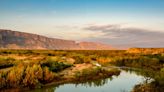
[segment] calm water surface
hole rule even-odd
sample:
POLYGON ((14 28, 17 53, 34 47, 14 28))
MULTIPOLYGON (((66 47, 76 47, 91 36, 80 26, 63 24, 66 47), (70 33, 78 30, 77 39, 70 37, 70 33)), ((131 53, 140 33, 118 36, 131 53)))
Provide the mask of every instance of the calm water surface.
POLYGON ((119 76, 114 76, 110 78, 104 79, 93 81, 88 81, 84 83, 74 84, 67 84, 61 85, 57 87, 53 87, 53 86, 46 88, 31 90, 29 91, 32 92, 130 92, 136 84, 142 83, 144 80, 143 76, 137 75, 133 72, 127 72, 122 70, 119 76))

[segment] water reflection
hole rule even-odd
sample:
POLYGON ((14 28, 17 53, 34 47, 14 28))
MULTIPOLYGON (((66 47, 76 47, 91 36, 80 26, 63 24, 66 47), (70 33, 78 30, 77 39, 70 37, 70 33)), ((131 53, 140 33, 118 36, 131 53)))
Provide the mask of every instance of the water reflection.
POLYGON ((108 84, 108 79, 100 79, 98 80, 92 81, 88 81, 81 83, 76 83, 75 86, 76 87, 80 85, 82 86, 91 87, 97 87, 105 85, 107 82, 108 84))
MULTIPOLYGON (((90 80, 73 83, 60 85, 56 86, 52 85, 48 87, 41 88, 41 89, 23 90, 25 92, 93 92, 91 91, 98 92, 163 92, 164 88, 164 81, 161 80, 164 80, 163 74, 164 74, 163 72, 158 72, 146 70, 136 69, 126 68, 122 68, 120 75, 111 77, 109 78, 94 80, 90 80), (162 74, 159 74, 160 73, 162 74)), ((8 90, 2 92, 22 92, 22 89, 16 89, 12 90, 8 90)))
POLYGON ((143 77, 141 76, 139 76, 132 72, 130 74, 129 70, 128 72, 124 71, 123 70, 119 76, 115 76, 110 78, 104 79, 93 81, 88 81, 84 83, 72 84, 66 84, 62 86, 59 86, 59 88, 57 88, 55 92, 69 92, 67 91, 76 92, 92 92, 90 91, 99 92, 128 92, 137 84, 142 82, 143 81, 143 77))
POLYGON ((77 83, 64 84, 59 86, 55 86, 55 87, 53 86, 46 88, 31 90, 29 91, 32 92, 69 92, 67 91, 72 92, 93 92, 91 91, 98 92, 130 92, 133 88, 134 86, 143 82, 145 78, 139 74, 137 74, 131 70, 122 70, 119 76, 114 76, 109 78, 96 80, 92 81, 90 80, 77 83))
MULTIPOLYGON (((134 87, 132 92, 163 92, 164 90, 164 72, 159 71, 145 70, 137 69, 139 70, 132 70, 132 72, 134 72, 138 75, 140 75, 144 77, 144 81, 143 82, 136 85, 134 87)), ((129 71, 128 69, 125 71, 129 71)))

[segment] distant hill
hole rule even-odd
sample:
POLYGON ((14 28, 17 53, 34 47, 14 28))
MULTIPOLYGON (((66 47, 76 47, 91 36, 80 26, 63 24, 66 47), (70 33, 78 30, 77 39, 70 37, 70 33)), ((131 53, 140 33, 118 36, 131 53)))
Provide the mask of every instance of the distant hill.
POLYGON ((54 38, 50 38, 43 36, 35 34, 28 33, 22 32, 13 31, 9 30, 0 29, 0 48, 15 49, 45 49, 62 50, 106 50, 115 49, 109 45, 100 43, 88 42, 82 42, 76 43, 76 41, 71 40, 67 40, 54 38))

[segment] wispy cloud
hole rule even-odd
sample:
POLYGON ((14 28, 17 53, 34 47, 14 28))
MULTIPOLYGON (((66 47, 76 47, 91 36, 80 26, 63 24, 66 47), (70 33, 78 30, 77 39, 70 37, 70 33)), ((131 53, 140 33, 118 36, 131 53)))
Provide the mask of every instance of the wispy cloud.
POLYGON ((119 28, 121 26, 119 25, 90 25, 92 26, 88 26, 82 29, 86 30, 97 31, 103 31, 103 32, 113 29, 119 28))
POLYGON ((122 44, 134 46, 145 46, 149 47, 153 46, 160 47, 164 47, 164 32, 157 31, 155 30, 151 30, 135 28, 126 28, 121 25, 113 25, 109 24, 111 25, 96 25, 88 26, 82 29, 87 30, 89 30, 95 32, 99 31, 104 33, 105 34, 100 36, 100 37, 93 39, 89 39, 92 40, 96 40, 103 41, 110 44, 115 44, 119 45, 122 44))

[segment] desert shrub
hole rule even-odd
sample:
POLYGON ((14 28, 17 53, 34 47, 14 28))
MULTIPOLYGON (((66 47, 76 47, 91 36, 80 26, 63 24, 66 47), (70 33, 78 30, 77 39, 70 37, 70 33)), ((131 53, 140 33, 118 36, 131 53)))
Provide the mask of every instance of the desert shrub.
POLYGON ((43 72, 41 66, 39 65, 34 64, 33 66, 27 66, 26 70, 25 71, 25 76, 23 80, 23 84, 24 86, 33 87, 40 85, 39 79, 40 80, 42 80, 43 76, 43 72))
POLYGON ((86 78, 93 77, 93 76, 98 74, 99 73, 100 73, 101 68, 95 67, 97 68, 91 68, 93 69, 89 68, 84 69, 81 71, 76 71, 74 76, 76 76, 74 77, 78 79, 79 78, 84 78, 85 79, 86 78))
POLYGON ((99 67, 93 67, 95 68, 90 69, 92 68, 87 68, 82 70, 81 72, 81 76, 85 77, 89 76, 96 75, 99 73, 101 73, 101 68, 99 67))
POLYGON ((57 74, 56 74, 51 71, 50 71, 49 67, 41 67, 41 65, 34 64, 32 65, 28 65, 20 64, 7 71, 0 71, 0 88, 3 88, 8 87, 6 88, 13 87, 28 87, 30 88, 41 87, 43 83, 47 83, 53 81, 55 77, 57 80, 58 78, 57 74))
POLYGON ((107 77, 111 76, 110 77, 114 75, 118 76, 120 74, 120 70, 116 69, 109 69, 109 70, 101 68, 102 67, 93 67, 95 68, 90 69, 92 68, 88 68, 81 70, 83 71, 76 71, 74 76, 76 76, 74 77, 78 80, 85 79, 83 80, 88 79, 95 79, 97 76, 97 78, 101 77, 105 77, 103 78, 107 77))
POLYGON ((7 72, 0 71, 0 89, 6 86, 6 78, 7 72))
POLYGON ((164 74, 164 66, 162 69, 161 67, 161 72, 163 72, 164 74))
POLYGON ((44 67, 43 70, 43 82, 46 83, 50 82, 54 79, 55 73, 54 73, 51 71, 50 71, 48 67, 44 67))
POLYGON ((156 83, 160 84, 158 85, 163 85, 164 87, 164 72, 162 71, 158 72, 157 71, 154 75, 154 79, 156 80, 156 83))
POLYGON ((101 64, 105 64, 110 62, 111 61, 109 57, 99 57, 95 59, 97 60, 95 61, 97 61, 101 64))
POLYGON ((91 57, 87 56, 86 55, 83 59, 84 63, 90 63, 92 61, 91 57))
POLYGON ((10 57, 4 58, 1 57, 0 60, 0 69, 3 68, 5 68, 13 66, 14 64, 15 59, 10 57))
POLYGON ((8 72, 7 79, 6 78, 8 84, 9 82, 9 85, 7 86, 15 87, 19 85, 20 85, 21 82, 23 78, 24 73, 24 69, 26 69, 22 66, 20 67, 15 67, 8 72))
POLYGON ((83 69, 82 72, 81 76, 85 77, 91 74, 91 70, 93 69, 88 68, 87 69, 83 69))
POLYGON ((66 64, 62 62, 54 61, 51 59, 49 59, 45 61, 40 65, 43 67, 47 66, 48 68, 49 66, 50 71, 57 72, 61 71, 62 70, 71 66, 73 65, 70 64, 66 64))
POLYGON ((75 60, 75 64, 89 63, 92 61, 92 57, 88 55, 89 56, 83 55, 85 54, 81 54, 75 53, 77 54, 74 54, 70 57, 73 58, 75 60))
POLYGON ((85 57, 83 55, 79 54, 75 55, 71 58, 75 59, 75 64, 79 64, 84 63, 84 59, 85 57))
POLYGON ((109 75, 119 75, 120 74, 120 70, 119 70, 115 68, 107 70, 102 70, 103 72, 109 75))
POLYGON ((160 70, 161 67, 162 69, 162 63, 159 58, 160 58, 160 55, 156 56, 157 55, 140 55, 142 56, 137 57, 139 56, 135 57, 137 56, 126 56, 122 57, 114 58, 112 62, 110 62, 111 64, 119 66, 136 67, 137 68, 145 68, 153 70, 160 70))

